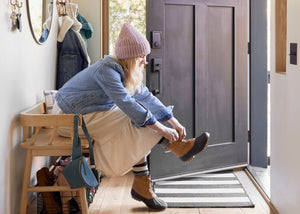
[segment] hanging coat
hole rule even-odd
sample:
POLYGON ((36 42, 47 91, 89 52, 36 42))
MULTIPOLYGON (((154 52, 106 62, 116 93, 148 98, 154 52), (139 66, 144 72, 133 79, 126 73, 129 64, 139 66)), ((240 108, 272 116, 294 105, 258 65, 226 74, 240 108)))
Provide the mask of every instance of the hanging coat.
POLYGON ((62 17, 62 23, 59 32, 57 40, 58 41, 57 46, 57 72, 56 89, 61 88, 64 84, 66 82, 72 77, 79 72, 85 68, 89 66, 90 61, 84 41, 79 32, 82 26, 80 22, 76 18, 78 11, 78 5, 71 3, 66 3, 66 7, 67 15, 62 17))
POLYGON ((92 37, 93 33, 93 29, 90 23, 79 13, 78 12, 77 19, 82 25, 82 29, 81 27, 80 33, 81 35, 84 40, 86 47, 87 48, 88 48, 87 41, 87 39, 90 39, 92 37))

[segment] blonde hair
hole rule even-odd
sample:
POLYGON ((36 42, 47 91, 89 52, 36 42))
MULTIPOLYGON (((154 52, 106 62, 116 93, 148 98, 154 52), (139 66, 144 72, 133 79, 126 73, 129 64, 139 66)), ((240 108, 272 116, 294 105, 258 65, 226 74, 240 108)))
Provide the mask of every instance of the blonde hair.
POLYGON ((122 67, 124 71, 125 77, 125 86, 129 93, 132 95, 137 91, 140 93, 141 89, 141 84, 143 80, 143 75, 142 71, 143 67, 139 67, 139 64, 138 59, 141 57, 137 57, 126 59, 119 59, 115 57, 115 58, 122 67))

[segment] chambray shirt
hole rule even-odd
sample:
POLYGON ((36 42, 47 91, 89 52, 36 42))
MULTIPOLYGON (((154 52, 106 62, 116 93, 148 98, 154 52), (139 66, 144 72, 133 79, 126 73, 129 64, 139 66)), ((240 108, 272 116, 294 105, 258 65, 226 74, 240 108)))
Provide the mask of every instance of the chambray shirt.
POLYGON ((58 105, 64 113, 76 113, 85 114, 98 111, 106 111, 116 105, 131 119, 133 124, 138 127, 155 124, 157 120, 164 122, 174 116, 172 112, 173 106, 166 107, 159 99, 152 95, 152 94, 145 85, 141 84, 141 93, 136 92, 132 97, 125 87, 125 77, 124 72, 120 64, 110 56, 106 56, 94 64, 81 71, 65 83, 63 87, 59 89, 56 95, 56 100, 58 105))

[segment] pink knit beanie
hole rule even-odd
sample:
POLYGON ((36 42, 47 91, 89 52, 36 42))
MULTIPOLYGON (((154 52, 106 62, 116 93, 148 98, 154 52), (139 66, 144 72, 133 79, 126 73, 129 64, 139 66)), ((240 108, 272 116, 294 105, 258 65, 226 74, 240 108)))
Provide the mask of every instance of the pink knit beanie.
POLYGON ((122 27, 115 45, 115 54, 118 59, 126 59, 140 56, 149 54, 151 50, 150 45, 146 38, 140 33, 131 25, 127 23, 125 23, 122 27))

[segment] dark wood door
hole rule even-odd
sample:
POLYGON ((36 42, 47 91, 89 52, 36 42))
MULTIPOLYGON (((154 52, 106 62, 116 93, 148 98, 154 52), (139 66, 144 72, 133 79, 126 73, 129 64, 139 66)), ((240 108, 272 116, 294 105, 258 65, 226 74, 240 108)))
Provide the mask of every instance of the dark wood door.
POLYGON ((187 138, 194 137, 205 131, 210 132, 211 136, 207 149, 199 155, 190 163, 183 163, 172 154, 156 145, 152 151, 150 157, 150 165, 151 175, 153 180, 170 177, 175 177, 193 173, 214 171, 247 165, 248 161, 248 73, 247 55, 248 3, 244 0, 149 0, 147 4, 147 34, 152 46, 152 51, 148 59, 150 63, 147 69, 147 85, 165 105, 174 105, 174 115, 187 128, 187 138))

